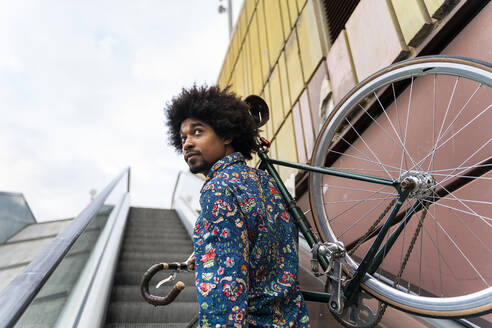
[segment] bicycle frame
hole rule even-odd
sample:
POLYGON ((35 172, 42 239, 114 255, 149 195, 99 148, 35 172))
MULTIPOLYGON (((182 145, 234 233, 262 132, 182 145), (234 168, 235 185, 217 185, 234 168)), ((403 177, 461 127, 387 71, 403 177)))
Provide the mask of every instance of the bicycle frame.
MULTIPOLYGON (((407 187, 403 188, 401 181, 394 181, 389 179, 367 175, 343 171, 330 168, 322 168, 296 163, 282 161, 269 158, 267 154, 267 143, 262 141, 263 145, 262 149, 258 153, 260 160, 260 168, 266 170, 275 180, 291 214, 294 218, 297 225, 302 234, 305 238, 310 248, 319 242, 304 214, 296 204, 295 199, 291 196, 273 165, 277 165, 351 179, 382 185, 392 186, 397 190, 399 197, 390 214, 379 229, 377 236, 362 260, 358 268, 346 286, 342 290, 346 305, 350 305, 359 291, 361 283, 366 273, 371 274, 375 272, 411 217, 416 211, 418 202, 415 202, 411 208, 400 221, 399 225, 388 238, 381 248, 381 245, 391 226, 392 226, 397 214, 403 203, 408 197, 411 189, 407 187)), ((328 303, 331 297, 330 293, 324 292, 320 292, 302 291, 306 301, 324 302, 328 303)), ((317 254, 318 261, 325 272, 329 266, 329 260, 324 256, 317 254)))

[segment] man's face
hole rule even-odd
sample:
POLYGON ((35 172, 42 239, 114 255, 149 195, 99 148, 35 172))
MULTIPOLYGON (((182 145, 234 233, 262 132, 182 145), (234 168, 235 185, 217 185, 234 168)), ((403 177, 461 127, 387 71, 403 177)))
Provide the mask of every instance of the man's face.
POLYGON ((227 140, 217 135, 211 126, 204 122, 193 118, 188 118, 182 122, 180 131, 181 135, 182 147, 184 158, 192 173, 201 173, 206 175, 215 162, 228 155, 234 152, 231 144, 231 140, 227 140))

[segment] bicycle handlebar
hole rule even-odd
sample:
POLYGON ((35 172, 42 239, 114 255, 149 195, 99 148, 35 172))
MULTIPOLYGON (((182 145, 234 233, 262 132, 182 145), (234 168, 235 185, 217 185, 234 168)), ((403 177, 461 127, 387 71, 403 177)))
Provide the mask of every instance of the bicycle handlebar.
POLYGON ((185 284, 181 281, 178 281, 169 293, 165 297, 153 295, 149 292, 149 283, 155 274, 160 271, 173 270, 184 270, 188 271, 188 262, 175 262, 173 263, 161 263, 155 264, 148 269, 143 275, 141 280, 140 287, 141 293, 144 299, 149 303, 155 306, 167 305, 174 301, 181 291, 185 288, 185 284))

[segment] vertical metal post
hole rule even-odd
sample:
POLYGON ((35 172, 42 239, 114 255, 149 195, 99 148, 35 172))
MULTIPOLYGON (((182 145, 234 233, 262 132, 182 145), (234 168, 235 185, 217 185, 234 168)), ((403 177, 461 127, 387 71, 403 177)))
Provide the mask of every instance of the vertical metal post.
POLYGON ((130 192, 130 188, 131 172, 131 167, 128 168, 127 177, 127 191, 128 193, 130 192))
POLYGON ((228 12, 229 30, 229 38, 232 39, 233 24, 232 1, 233 0, 228 0, 228 6, 227 10, 228 12))

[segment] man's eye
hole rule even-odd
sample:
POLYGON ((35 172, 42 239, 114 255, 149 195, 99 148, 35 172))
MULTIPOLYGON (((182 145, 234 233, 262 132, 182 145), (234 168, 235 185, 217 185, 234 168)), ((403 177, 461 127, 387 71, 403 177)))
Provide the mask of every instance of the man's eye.
POLYGON ((203 133, 202 132, 202 130, 200 129, 198 129, 194 131, 194 133, 195 135, 203 133))
POLYGON ((181 142, 183 145, 186 141, 186 137, 181 137, 181 142))

